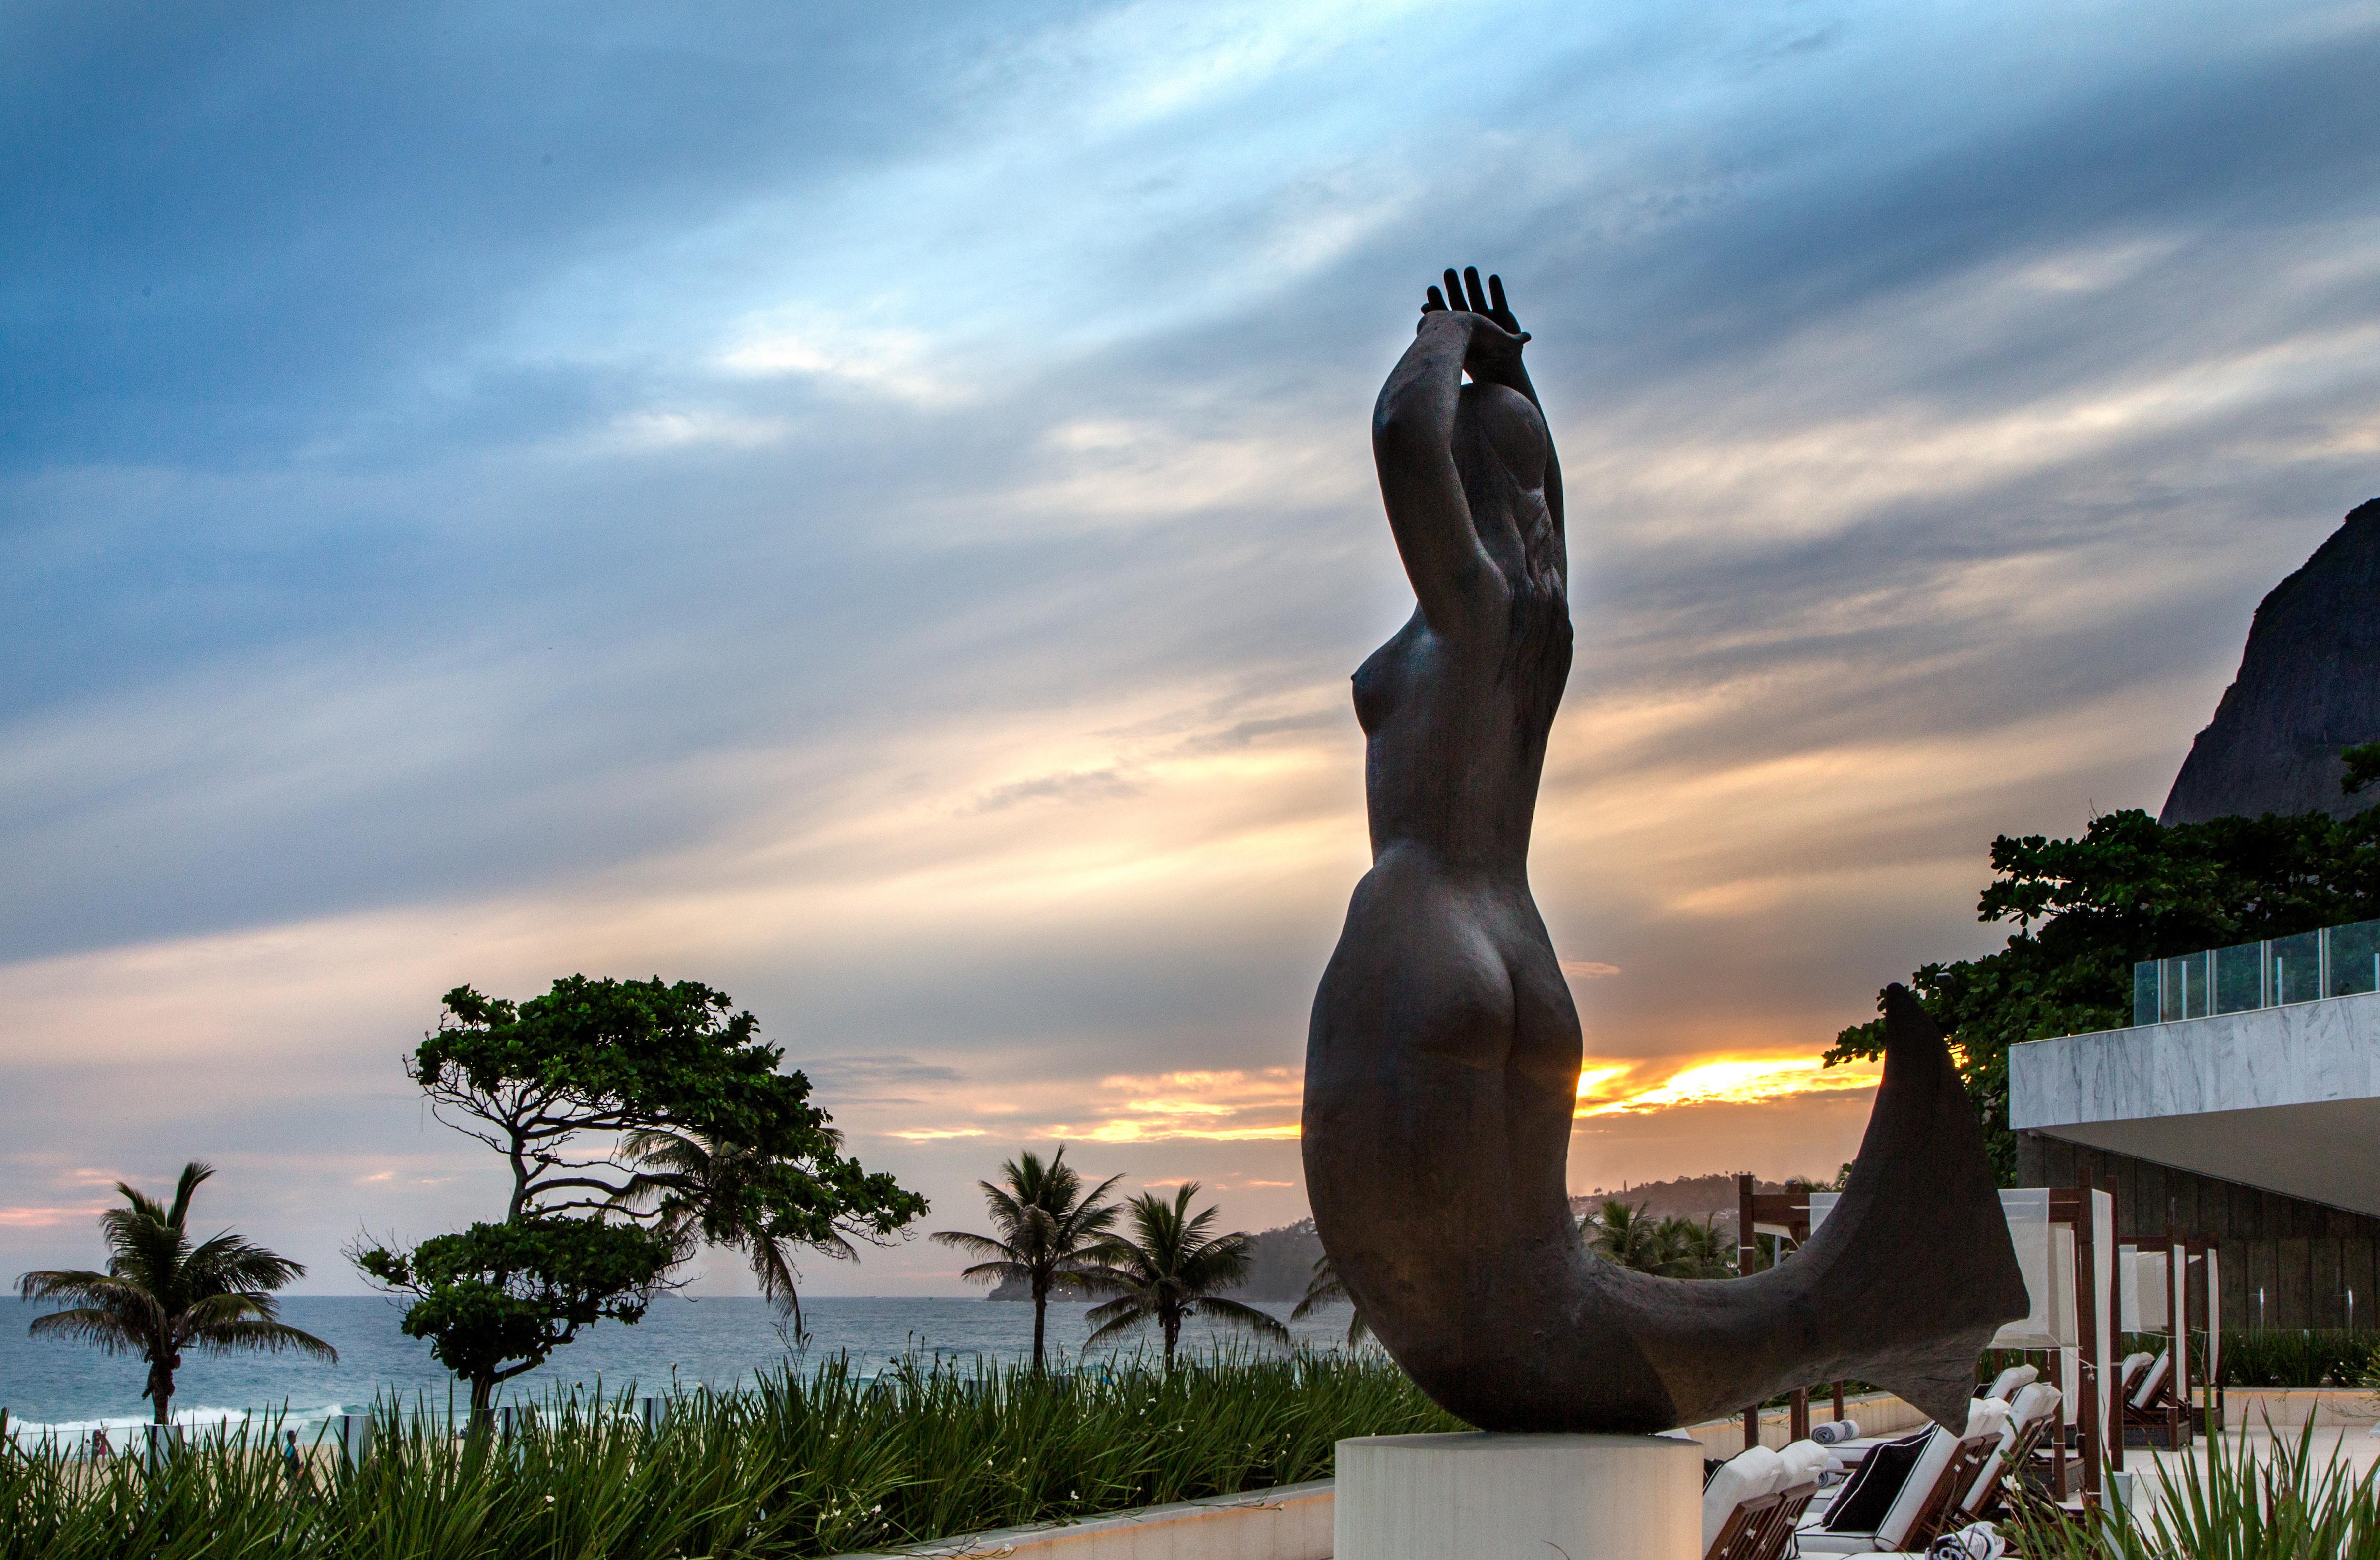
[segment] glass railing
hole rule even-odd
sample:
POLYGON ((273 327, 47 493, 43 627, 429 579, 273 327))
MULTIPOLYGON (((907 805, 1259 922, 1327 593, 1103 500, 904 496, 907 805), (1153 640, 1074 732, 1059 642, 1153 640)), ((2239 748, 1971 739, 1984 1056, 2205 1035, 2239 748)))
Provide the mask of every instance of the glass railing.
POLYGON ((2138 1026, 2380 990, 2380 919, 2133 964, 2133 1023, 2138 1026))

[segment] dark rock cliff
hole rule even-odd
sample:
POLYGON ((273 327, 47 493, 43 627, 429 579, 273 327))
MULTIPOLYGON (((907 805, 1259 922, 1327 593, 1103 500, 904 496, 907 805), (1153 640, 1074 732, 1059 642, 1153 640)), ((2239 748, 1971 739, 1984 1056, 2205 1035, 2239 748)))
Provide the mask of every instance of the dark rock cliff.
POLYGON ((2380 800, 2373 791, 2350 798, 2340 791, 2342 748, 2380 739, 2380 498, 2359 506, 2305 563, 2267 594, 2254 615, 2238 673, 2208 726, 2198 734, 2159 816, 2163 824, 2195 823, 2220 816, 2324 811, 2345 816, 2380 800))

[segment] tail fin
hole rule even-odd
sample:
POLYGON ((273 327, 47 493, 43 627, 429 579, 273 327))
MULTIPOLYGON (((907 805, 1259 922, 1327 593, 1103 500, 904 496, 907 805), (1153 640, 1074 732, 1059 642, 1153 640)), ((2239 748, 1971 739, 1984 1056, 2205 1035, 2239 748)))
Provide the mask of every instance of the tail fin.
POLYGON ((1850 1345, 1849 1373, 1889 1389, 1954 1432, 1963 1433, 1979 1357, 2001 1324, 2028 1314, 2029 1302, 1979 1126, 1939 1031, 1907 989, 1895 984, 1883 993, 1886 1066, 1868 1127, 1841 1201, 1798 1260, 1827 1270, 1822 1288, 1840 1305, 1835 1336, 1850 1345))

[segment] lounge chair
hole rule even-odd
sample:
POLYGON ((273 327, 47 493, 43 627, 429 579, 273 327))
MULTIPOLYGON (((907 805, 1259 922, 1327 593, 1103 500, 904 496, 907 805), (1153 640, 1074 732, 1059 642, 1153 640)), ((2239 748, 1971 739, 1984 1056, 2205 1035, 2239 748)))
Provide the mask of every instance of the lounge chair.
POLYGON ((2123 1399, 2122 1419, 2125 1445, 2176 1450, 2188 1447, 2192 1437, 2192 1408, 2172 1392, 2172 1356, 2169 1349, 2137 1375, 2123 1399))
POLYGON ((2002 1370, 1989 1385, 1979 1386, 1973 1396, 1977 1398, 1990 1397, 2013 1405, 2019 1393, 2026 1386, 2039 1380, 2039 1370, 2031 1364, 2021 1364, 2002 1370))
POLYGON ((1794 1534, 1799 1554, 1804 1555, 1923 1550, 1939 1532, 1964 1522, 1957 1503, 1973 1486, 1987 1458, 1998 1449, 2010 1420, 2010 1405, 1986 1397, 1970 1403, 1966 1432, 1957 1437, 1938 1426, 1869 1448, 1856 1470, 1839 1489, 1823 1515, 1805 1519, 1794 1534))
POLYGON ((2063 1396, 2049 1384, 2035 1382, 2023 1386, 2010 1405, 2008 1422, 1996 1447, 1986 1457, 1982 1470, 1953 1513, 1954 1526, 1989 1515, 2008 1472, 2029 1466, 2034 1450, 2054 1423, 2063 1396))
POLYGON ((1790 1445, 1780 1452, 1755 1446, 1718 1469, 1704 1488, 1703 1535, 1706 1560, 1782 1560, 1798 1523, 1818 1489, 1818 1474, 1829 1462, 1824 1448, 1805 1439, 1790 1445))

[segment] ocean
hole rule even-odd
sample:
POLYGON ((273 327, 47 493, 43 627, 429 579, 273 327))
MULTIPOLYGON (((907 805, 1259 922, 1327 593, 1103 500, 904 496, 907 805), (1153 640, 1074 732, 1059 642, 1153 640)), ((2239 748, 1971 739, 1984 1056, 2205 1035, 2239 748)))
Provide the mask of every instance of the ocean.
MULTIPOLYGON (((1032 1306, 975 1298, 816 1298, 803 1301, 808 1347, 795 1355, 772 1308, 756 1298, 694 1298, 660 1297, 640 1324, 597 1324, 536 1371, 507 1383, 501 1402, 534 1402, 572 1388, 656 1395, 697 1385, 731 1389, 792 1360, 798 1369, 844 1353, 865 1373, 903 1356, 965 1361, 1030 1358, 1032 1306)), ((384 1297, 296 1297, 281 1300, 282 1319, 331 1343, 341 1356, 334 1365, 290 1355, 187 1353, 173 1399, 176 1422, 199 1428, 226 1425, 254 1415, 279 1415, 298 1425, 364 1409, 380 1397, 425 1402, 439 1412, 465 1396, 421 1343, 400 1334, 398 1304, 384 1297)), ((0 1400, 13 1437, 79 1443, 103 1425, 120 1448, 129 1430, 151 1418, 141 1394, 146 1369, 136 1358, 106 1356, 91 1347, 28 1336, 28 1324, 52 1306, 0 1299, 0 1400)), ((1302 1322, 1289 1322, 1287 1301, 1258 1303, 1318 1349, 1342 1347, 1348 1311, 1337 1305, 1302 1322)), ((1069 1359, 1078 1356, 1089 1330, 1080 1303, 1050 1306, 1048 1342, 1069 1359)), ((1245 1333, 1219 1333, 1195 1319, 1184 1332, 1184 1349, 1252 1347, 1245 1333)), ((1101 1346, 1093 1360, 1156 1350, 1154 1331, 1115 1348, 1101 1346)))

